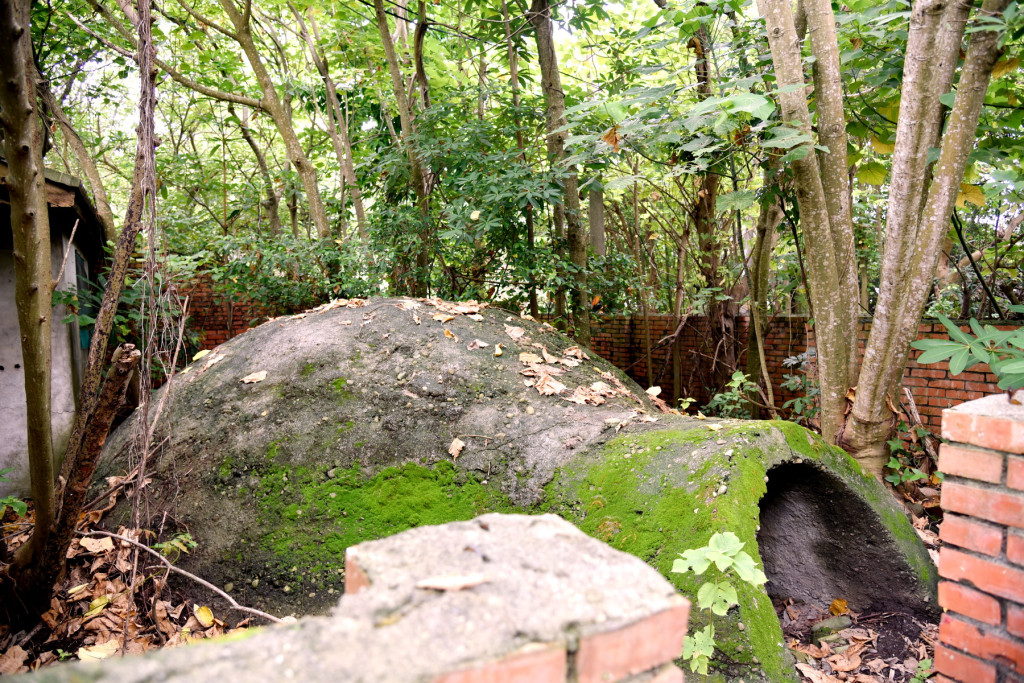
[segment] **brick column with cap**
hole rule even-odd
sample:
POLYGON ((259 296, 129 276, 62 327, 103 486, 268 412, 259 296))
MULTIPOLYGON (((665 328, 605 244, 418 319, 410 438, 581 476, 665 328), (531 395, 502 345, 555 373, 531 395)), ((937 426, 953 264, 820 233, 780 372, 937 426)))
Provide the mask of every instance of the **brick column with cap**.
MULTIPOLYGON (((968 402, 943 412, 943 436, 950 441, 941 447, 939 469, 946 474, 941 500, 945 516, 941 529, 939 601, 944 610, 935 657, 938 683, 1024 683, 1024 406, 1011 401, 1005 393, 968 402)), ((1024 391, 1019 391, 1015 401, 1024 401, 1024 391)))

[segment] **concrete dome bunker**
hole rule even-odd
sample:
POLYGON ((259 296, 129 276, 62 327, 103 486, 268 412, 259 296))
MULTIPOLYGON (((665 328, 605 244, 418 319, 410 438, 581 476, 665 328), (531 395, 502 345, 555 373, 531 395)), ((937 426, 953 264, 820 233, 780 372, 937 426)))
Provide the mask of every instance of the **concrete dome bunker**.
POLYGON ((768 471, 767 489, 760 502, 760 522, 757 538, 758 548, 769 583, 764 587, 772 599, 791 599, 827 609, 834 599, 845 599, 852 611, 886 611, 907 612, 918 616, 935 614, 935 603, 920 592, 921 580, 897 546, 896 540, 876 509, 869 505, 840 478, 816 461, 799 460, 779 463, 768 471))

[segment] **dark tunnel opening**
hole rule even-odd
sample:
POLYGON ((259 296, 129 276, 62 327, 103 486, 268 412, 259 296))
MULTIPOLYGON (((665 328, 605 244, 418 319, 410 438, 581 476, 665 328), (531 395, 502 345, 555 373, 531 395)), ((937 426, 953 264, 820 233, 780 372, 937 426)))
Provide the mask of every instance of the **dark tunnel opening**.
POLYGON ((791 599, 827 609, 835 598, 845 599, 853 611, 895 611, 924 616, 932 613, 935 608, 921 597, 919 580, 897 547, 894 538, 875 511, 835 476, 808 463, 786 463, 769 470, 766 492, 760 503, 760 528, 756 536, 768 581, 765 589, 773 600, 791 599))

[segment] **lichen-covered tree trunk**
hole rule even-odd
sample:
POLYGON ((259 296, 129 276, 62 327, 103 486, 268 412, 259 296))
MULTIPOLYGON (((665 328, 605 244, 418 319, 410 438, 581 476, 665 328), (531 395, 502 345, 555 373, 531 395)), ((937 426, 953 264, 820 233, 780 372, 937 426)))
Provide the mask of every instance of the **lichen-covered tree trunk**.
MULTIPOLYGON (((954 106, 943 132, 943 106, 938 99, 952 87, 971 3, 921 0, 913 4, 906 52, 889 199, 879 298, 862 365, 857 365, 856 327, 857 287, 848 200, 849 194, 838 48, 831 4, 825 0, 805 0, 803 4, 814 59, 814 81, 818 120, 818 141, 830 150, 817 156, 812 152, 793 162, 794 180, 806 242, 807 276, 815 319, 823 435, 848 449, 868 470, 880 476, 887 458, 886 447, 895 423, 890 406, 896 403, 907 357, 930 291, 941 239, 946 230, 973 141, 991 70, 1000 55, 998 21, 1011 0, 985 0, 979 15, 987 19, 973 33, 961 73, 954 106), (930 167, 927 152, 942 140, 939 160, 930 167), (848 389, 857 386, 851 410, 847 410, 848 389)), ((757 0, 768 27, 767 34, 780 90, 779 99, 784 119, 797 122, 802 132, 811 137, 810 118, 802 68, 800 43, 790 3, 780 0, 757 0)))
MULTIPOLYGON (((542 79, 542 89, 546 104, 547 144, 548 155, 553 165, 561 165, 565 157, 564 147, 566 136, 565 100, 553 38, 550 5, 549 0, 534 0, 528 16, 534 28, 542 79)), ((587 238, 582 221, 579 197, 578 176, 574 167, 566 168, 563 203, 569 259, 575 268, 571 276, 574 285, 570 288, 569 313, 574 337, 583 344, 590 345, 590 316, 586 269, 587 263, 587 238)))

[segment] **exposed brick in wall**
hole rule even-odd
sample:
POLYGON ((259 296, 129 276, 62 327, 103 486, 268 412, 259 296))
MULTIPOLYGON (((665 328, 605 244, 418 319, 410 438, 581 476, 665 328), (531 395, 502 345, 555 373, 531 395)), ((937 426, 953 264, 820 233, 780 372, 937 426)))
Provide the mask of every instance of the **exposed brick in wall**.
POLYGON ((213 283, 208 276, 203 275, 190 284, 182 287, 180 294, 189 297, 189 330, 199 334, 200 349, 211 349, 275 315, 281 314, 243 298, 224 295, 215 292, 213 283))
POLYGON ((943 412, 942 435, 951 442, 941 446, 939 468, 947 474, 940 501, 947 515, 939 532, 944 542, 939 561, 939 603, 944 609, 934 663, 941 675, 936 680, 963 683, 1010 683, 1024 680, 1024 479, 1014 475, 1024 460, 1024 406, 1011 404, 1004 394, 972 401, 943 412))
MULTIPOLYGON (((948 363, 918 365, 916 360, 922 352, 913 349, 904 374, 904 385, 912 391, 922 419, 926 426, 937 432, 941 427, 941 411, 957 404, 999 392, 996 378, 984 364, 955 376, 949 374, 948 363)), ((596 317, 592 327, 592 347, 594 351, 623 370, 644 387, 648 386, 644 339, 644 323, 641 316, 596 317)), ((766 363, 772 380, 775 402, 779 407, 796 396, 782 387, 785 375, 796 374, 796 370, 782 365, 786 359, 805 352, 814 345, 813 329, 809 331, 805 317, 788 316, 774 318, 765 334, 766 363)), ((682 391, 679 395, 695 397, 700 405, 708 402, 711 396, 710 389, 699 382, 711 360, 702 353, 703 320, 693 319, 686 324, 680 337, 682 391)), ((667 346, 652 352, 653 383, 662 387, 663 396, 670 398, 675 394, 671 361, 671 348, 667 346)), ((649 316, 651 342, 655 345, 676 330, 673 316, 649 316)), ((924 321, 919 328, 919 338, 948 338, 948 332, 940 322, 924 321)), ((748 317, 738 317, 735 321, 735 339, 746 340, 748 317)), ((861 320, 859 327, 859 347, 862 354, 870 331, 870 320, 861 320)), ((741 342, 738 353, 741 370, 745 368, 744 347, 741 342)))

